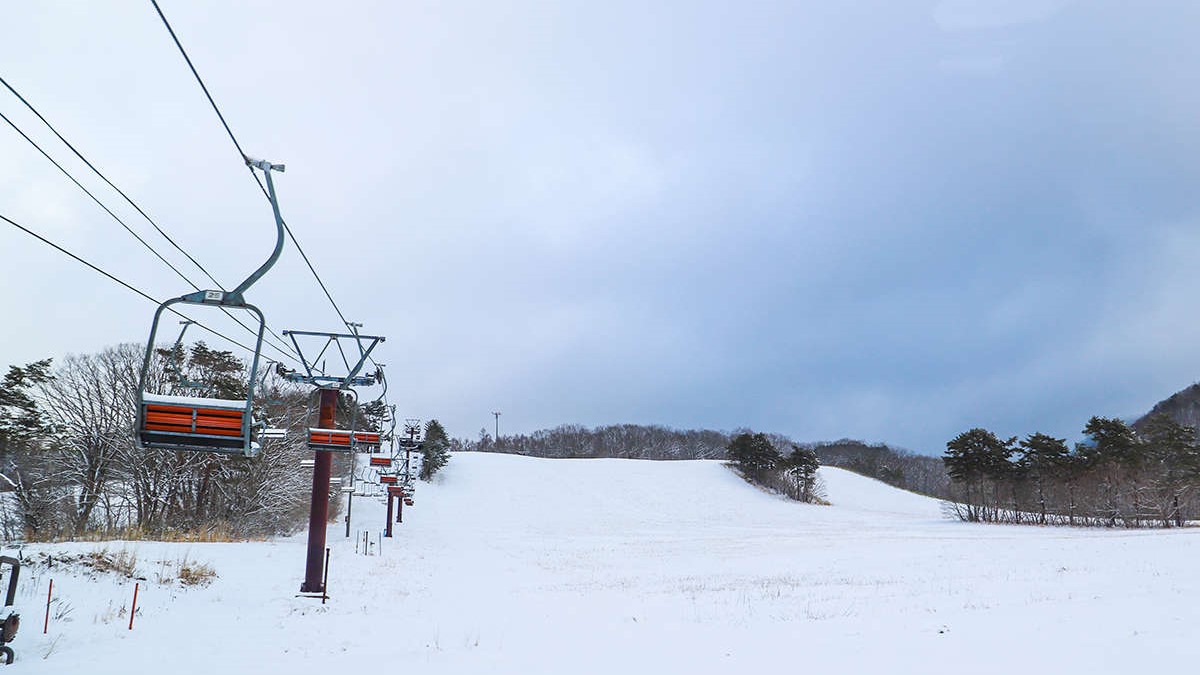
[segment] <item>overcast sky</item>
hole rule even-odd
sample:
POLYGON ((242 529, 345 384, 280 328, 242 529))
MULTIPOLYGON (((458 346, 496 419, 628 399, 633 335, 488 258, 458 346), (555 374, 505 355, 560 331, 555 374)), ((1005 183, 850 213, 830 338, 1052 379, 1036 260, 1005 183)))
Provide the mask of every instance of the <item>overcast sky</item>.
MULTIPOLYGON (((388 339, 381 351, 402 416, 441 418, 453 435, 474 436, 501 410, 501 433, 570 424, 642 423, 783 432, 801 441, 859 437, 937 454, 952 435, 977 425, 1007 436, 1042 431, 1073 438, 1091 414, 1133 416, 1199 377, 1200 325, 1194 312, 1200 275, 1196 190, 1200 169, 1200 3, 1020 0, 717 2, 254 2, 162 0, 164 9, 247 152, 288 166, 276 179, 284 214, 348 317, 388 339)), ((7 5, 0 27, 0 73, 228 287, 265 259, 273 242, 272 216, 148 2, 46 2, 7 5)), ((154 306, 6 225, 2 227, 0 366, 145 339, 154 306)), ((0 213, 35 229, 159 298, 189 289, 6 126, 0 124, 0 213)), ((338 330, 337 317, 290 246, 280 264, 248 294, 276 329, 338 330)), ((97 184, 7 91, 0 91, 0 108, 89 186, 97 184)), ((203 278, 110 191, 97 188, 100 198, 192 277, 203 278)))

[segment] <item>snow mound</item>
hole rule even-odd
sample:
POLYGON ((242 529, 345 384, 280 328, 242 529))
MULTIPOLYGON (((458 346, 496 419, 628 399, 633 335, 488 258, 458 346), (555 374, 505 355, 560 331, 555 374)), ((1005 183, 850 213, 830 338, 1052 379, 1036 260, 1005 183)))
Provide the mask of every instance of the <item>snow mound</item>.
POLYGON ((937 500, 904 491, 841 469, 823 467, 820 471, 832 507, 801 504, 764 491, 747 483, 719 460, 655 461, 620 459, 547 459, 488 453, 458 453, 439 487, 438 498, 429 502, 431 522, 486 522, 490 528, 568 536, 646 532, 661 529, 682 531, 721 527, 769 526, 787 529, 801 522, 854 525, 890 517, 925 520, 942 518, 937 500))
POLYGON ((822 467, 818 472, 825 484, 828 499, 833 506, 857 510, 921 517, 938 518, 941 514, 941 504, 939 500, 896 488, 875 479, 866 477, 847 470, 833 467, 822 467))

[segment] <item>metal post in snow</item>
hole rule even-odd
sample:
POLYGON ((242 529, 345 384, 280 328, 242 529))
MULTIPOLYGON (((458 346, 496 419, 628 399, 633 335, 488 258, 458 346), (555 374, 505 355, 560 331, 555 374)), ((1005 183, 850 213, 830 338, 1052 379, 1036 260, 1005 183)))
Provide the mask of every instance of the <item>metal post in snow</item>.
POLYGON ((347 511, 345 519, 346 527, 346 538, 350 538, 352 502, 353 493, 347 493, 347 511))
POLYGON ((53 579, 50 579, 47 597, 45 617, 43 634, 48 633, 48 624, 53 587, 53 579))
POLYGON ((328 583, 327 585, 328 578, 329 564, 330 550, 327 546, 325 550, 325 559, 324 572, 322 584, 322 604, 324 605, 328 597, 328 583))

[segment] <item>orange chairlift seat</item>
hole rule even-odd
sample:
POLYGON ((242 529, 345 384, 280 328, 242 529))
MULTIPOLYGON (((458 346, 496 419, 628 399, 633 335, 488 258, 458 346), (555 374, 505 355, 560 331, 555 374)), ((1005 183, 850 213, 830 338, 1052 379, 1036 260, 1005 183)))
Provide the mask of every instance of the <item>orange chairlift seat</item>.
POLYGON ((377 467, 391 467, 392 463, 392 459, 387 457, 369 457, 369 465, 377 467))
POLYGON ((316 450, 351 452, 372 452, 381 446, 381 435, 377 432, 341 430, 337 429, 309 428, 307 441, 309 449, 316 450))
POLYGON ((248 424, 248 401, 182 396, 157 395, 145 393, 141 397, 141 423, 139 434, 142 445, 164 448, 202 448, 216 451, 229 450, 241 452, 246 444, 246 428, 248 424))
POLYGON ((392 485, 396 485, 398 482, 398 476, 384 475, 379 477, 380 484, 392 485))

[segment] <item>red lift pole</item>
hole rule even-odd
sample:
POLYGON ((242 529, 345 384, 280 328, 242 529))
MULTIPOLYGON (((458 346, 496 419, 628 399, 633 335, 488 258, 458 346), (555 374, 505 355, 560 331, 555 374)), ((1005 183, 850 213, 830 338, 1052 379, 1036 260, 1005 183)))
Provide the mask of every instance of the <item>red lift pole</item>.
MULTIPOLYGON (((305 577, 300 591, 307 593, 324 593, 325 589, 323 578, 323 557, 326 540, 326 528, 328 517, 329 491, 332 468, 332 453, 327 451, 317 451, 314 455, 315 463, 313 477, 305 577)), ((328 429, 336 428, 335 414, 339 391, 332 388, 320 388, 319 428, 328 429)))

